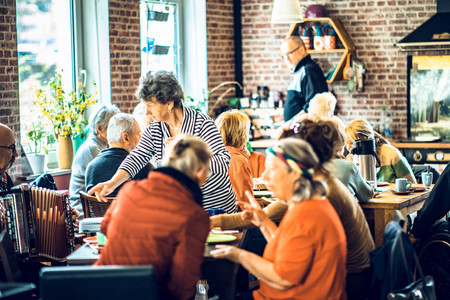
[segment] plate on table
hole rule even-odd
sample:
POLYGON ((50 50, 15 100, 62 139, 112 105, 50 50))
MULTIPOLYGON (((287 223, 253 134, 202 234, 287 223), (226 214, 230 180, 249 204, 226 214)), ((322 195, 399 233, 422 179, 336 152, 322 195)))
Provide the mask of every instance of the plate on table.
POLYGON ((380 181, 378 182, 377 183, 377 187, 385 186, 389 185, 389 183, 384 181, 380 181))
POLYGON ((415 188, 411 188, 405 191, 401 191, 401 192, 399 191, 391 190, 392 192, 393 193, 397 195, 407 195, 415 191, 415 188))
POLYGON ((206 241, 206 243, 212 244, 213 243, 225 243, 233 241, 237 239, 238 238, 234 235, 228 234, 214 234, 210 233, 207 238, 206 241))
POLYGON ((273 192, 266 190, 263 191, 259 190, 259 191, 254 190, 253 193, 254 197, 257 198, 268 197, 268 198, 272 197, 273 193, 273 192))
POLYGON ((94 246, 94 245, 98 245, 98 241, 96 236, 90 236, 92 237, 87 237, 83 239, 83 242, 88 243, 94 246))

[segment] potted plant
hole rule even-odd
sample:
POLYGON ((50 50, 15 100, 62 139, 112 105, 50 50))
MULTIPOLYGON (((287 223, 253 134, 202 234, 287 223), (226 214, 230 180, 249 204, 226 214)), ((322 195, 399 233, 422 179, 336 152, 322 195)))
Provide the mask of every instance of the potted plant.
MULTIPOLYGON (((87 93, 84 88, 83 84, 79 82, 77 91, 71 91, 67 98, 63 89, 61 73, 57 73, 50 83, 50 90, 37 89, 33 102, 39 106, 42 112, 50 121, 53 126, 53 130, 57 141, 57 150, 58 164, 60 169, 70 169, 72 164, 73 156, 73 147, 71 137, 78 134, 82 131, 83 114, 86 109, 97 102, 93 95, 87 93)), ((95 95, 98 94, 96 90, 95 95)))
POLYGON ((48 152, 46 148, 43 144, 43 140, 45 132, 45 129, 41 122, 33 122, 31 125, 29 130, 27 134, 28 142, 28 147, 30 151, 26 155, 31 167, 34 174, 41 174, 44 172, 45 162, 45 157, 48 152))

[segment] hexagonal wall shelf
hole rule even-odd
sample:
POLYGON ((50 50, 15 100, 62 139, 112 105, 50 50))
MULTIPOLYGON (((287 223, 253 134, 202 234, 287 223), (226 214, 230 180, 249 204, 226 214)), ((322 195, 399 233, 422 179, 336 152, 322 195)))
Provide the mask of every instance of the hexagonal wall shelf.
POLYGON ((355 47, 353 42, 344 28, 340 21, 336 18, 323 17, 321 18, 310 18, 304 19, 302 23, 298 23, 292 24, 291 28, 287 36, 289 37, 295 34, 300 26, 311 27, 308 25, 318 22, 322 24, 328 24, 332 26, 336 33, 344 48, 340 48, 336 49, 319 51, 311 49, 306 50, 311 54, 314 53, 342 53, 342 56, 339 61, 331 77, 327 82, 331 83, 336 80, 342 79, 347 56, 355 52, 355 47))

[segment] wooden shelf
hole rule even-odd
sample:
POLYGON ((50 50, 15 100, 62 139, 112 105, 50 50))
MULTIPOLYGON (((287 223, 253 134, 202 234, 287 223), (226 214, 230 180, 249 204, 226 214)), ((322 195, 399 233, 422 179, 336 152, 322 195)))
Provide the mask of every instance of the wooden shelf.
POLYGON ((320 51, 312 50, 306 50, 311 54, 343 53, 339 61, 331 78, 326 82, 331 83, 344 77, 342 75, 346 61, 346 58, 348 54, 354 53, 355 47, 353 42, 340 21, 336 18, 322 17, 324 18, 308 18, 303 20, 303 22, 299 23, 292 24, 291 28, 286 37, 289 37, 295 34, 299 27, 308 25, 312 23, 318 22, 331 25, 336 32, 339 39, 344 47, 344 49, 337 49, 320 51))
POLYGON ((347 51, 346 49, 337 49, 329 50, 325 50, 319 51, 310 49, 312 50, 309 50, 308 48, 307 52, 310 54, 323 53, 343 53, 347 51))

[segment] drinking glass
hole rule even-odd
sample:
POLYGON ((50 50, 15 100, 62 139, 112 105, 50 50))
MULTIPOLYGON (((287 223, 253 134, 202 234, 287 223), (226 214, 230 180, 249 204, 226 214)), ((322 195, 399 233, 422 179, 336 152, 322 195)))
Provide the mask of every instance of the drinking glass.
POLYGON ((431 172, 424 172, 421 174, 422 180, 422 182, 424 186, 428 189, 432 185, 433 177, 433 173, 431 172))

